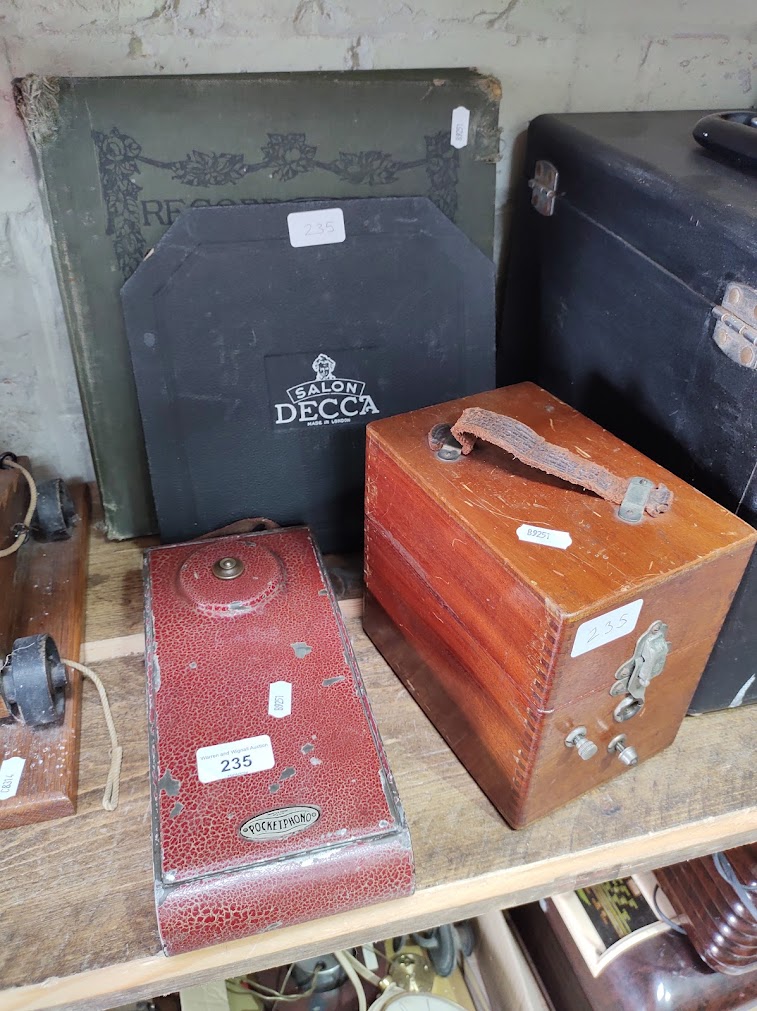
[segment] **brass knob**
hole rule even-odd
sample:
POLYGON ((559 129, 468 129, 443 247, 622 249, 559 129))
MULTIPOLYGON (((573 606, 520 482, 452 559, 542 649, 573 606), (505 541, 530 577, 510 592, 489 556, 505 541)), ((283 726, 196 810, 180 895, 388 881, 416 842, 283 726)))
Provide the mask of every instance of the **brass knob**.
POLYGON ((598 750, 597 745, 586 737, 586 727, 581 726, 572 730, 567 736, 565 740, 565 746, 571 748, 575 747, 578 754, 581 759, 586 761, 595 756, 598 750))
POLYGON ((225 557, 218 560, 213 564, 212 569, 214 576, 220 579, 228 580, 236 578, 244 571, 244 564, 239 558, 231 557, 225 557))

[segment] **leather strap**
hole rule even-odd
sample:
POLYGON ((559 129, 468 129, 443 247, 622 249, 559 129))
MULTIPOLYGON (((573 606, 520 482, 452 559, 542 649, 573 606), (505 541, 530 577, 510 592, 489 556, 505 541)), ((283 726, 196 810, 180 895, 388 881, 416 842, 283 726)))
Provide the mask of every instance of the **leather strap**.
MULTIPOLYGON (((562 447, 549 443, 526 425, 512 418, 479 408, 466 408, 451 430, 451 434, 461 445, 463 455, 469 455, 477 438, 497 446, 508 452, 527 465, 593 492, 603 499, 618 505, 622 503, 629 485, 629 479, 620 477, 600 465, 585 459, 562 447)), ((644 510, 652 517, 667 511, 672 501, 672 493, 663 485, 657 485, 650 493, 644 510)))
POLYGON ((281 526, 274 521, 266 517, 256 517, 252 518, 245 518, 199 536, 194 540, 211 539, 219 537, 258 532, 262 530, 270 530, 277 529, 281 526))

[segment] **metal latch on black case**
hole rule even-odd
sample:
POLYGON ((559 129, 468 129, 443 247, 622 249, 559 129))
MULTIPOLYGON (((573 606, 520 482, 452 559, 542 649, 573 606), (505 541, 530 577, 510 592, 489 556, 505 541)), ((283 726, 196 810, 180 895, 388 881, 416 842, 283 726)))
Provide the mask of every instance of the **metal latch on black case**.
POLYGON ((624 722, 637 714, 646 702, 646 690, 652 679, 662 673, 670 647, 666 638, 668 627, 663 621, 655 621, 638 639, 633 656, 619 667, 615 674, 615 682, 609 691, 612 696, 626 695, 614 710, 614 719, 619 722, 624 722))
POLYGON ((722 303, 711 310, 717 320, 713 333, 713 339, 723 352, 736 363, 744 367, 757 370, 757 290, 742 284, 732 282, 728 284, 722 303))
POLYGON ((558 170, 550 161, 540 160, 535 164, 534 177, 530 179, 528 184, 532 191, 531 204, 537 212, 544 216, 550 216, 554 214, 559 176, 558 170))

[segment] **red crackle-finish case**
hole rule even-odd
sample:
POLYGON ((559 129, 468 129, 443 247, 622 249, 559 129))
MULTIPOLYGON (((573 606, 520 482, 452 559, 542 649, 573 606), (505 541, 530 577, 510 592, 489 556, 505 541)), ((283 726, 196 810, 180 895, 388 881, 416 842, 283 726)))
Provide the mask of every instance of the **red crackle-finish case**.
POLYGON ((319 554, 307 528, 289 528, 154 548, 145 553, 146 646, 156 909, 164 951, 174 954, 413 893, 414 880, 412 853, 406 822, 350 643, 319 554))

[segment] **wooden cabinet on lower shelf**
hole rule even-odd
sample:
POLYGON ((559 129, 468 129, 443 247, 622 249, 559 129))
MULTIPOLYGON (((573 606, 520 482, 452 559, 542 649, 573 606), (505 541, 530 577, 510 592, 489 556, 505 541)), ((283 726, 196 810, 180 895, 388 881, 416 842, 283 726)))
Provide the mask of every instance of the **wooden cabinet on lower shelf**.
POLYGON ((0 1011, 39 1008, 102 1009, 192 985, 463 918, 639 870, 649 869, 715 850, 757 840, 757 811, 753 783, 753 759, 757 712, 744 709, 687 719, 671 749, 528 828, 515 833, 505 824, 365 637, 354 600, 345 603, 351 636, 410 825, 417 870, 416 895, 168 959, 160 953, 153 902, 142 626, 141 542, 109 543, 93 534, 84 656, 106 683, 124 752, 120 804, 111 815, 99 805, 108 764, 108 740, 95 692, 84 691, 78 813, 71 818, 0 832, 0 1011))

